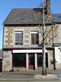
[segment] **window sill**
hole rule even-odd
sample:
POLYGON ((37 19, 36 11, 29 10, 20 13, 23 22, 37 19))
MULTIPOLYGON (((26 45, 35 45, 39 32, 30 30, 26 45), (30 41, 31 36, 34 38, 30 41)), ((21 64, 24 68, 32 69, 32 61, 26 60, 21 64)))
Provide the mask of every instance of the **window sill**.
POLYGON ((22 45, 24 44, 19 44, 15 43, 15 45, 22 45))

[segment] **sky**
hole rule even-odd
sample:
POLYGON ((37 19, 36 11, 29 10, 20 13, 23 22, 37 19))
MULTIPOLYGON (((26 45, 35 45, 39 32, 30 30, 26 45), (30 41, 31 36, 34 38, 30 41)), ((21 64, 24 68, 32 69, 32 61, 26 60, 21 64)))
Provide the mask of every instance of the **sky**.
MULTIPOLYGON (((12 8, 38 8, 41 2, 41 1, 45 1, 43 0, 0 0, 0 49, 2 49, 3 37, 3 24, 2 24, 5 19, 8 15, 12 8)), ((61 14, 61 0, 51 0, 51 13, 54 14, 61 14)))

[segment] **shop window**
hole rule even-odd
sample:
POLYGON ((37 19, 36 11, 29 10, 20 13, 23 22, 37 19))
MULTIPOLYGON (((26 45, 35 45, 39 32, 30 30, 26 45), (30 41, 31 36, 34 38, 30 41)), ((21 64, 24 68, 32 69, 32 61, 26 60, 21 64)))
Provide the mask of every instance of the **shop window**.
POLYGON ((13 54, 13 67, 25 67, 26 65, 26 54, 13 54))
POLYGON ((38 67, 41 67, 42 65, 42 57, 43 57, 42 53, 38 54, 37 55, 37 61, 38 67))
MULTIPOLYGON (((42 67, 43 59, 43 54, 42 53, 38 53, 37 56, 37 63, 38 67, 42 67)), ((48 54, 46 52, 46 67, 48 67, 48 54)))

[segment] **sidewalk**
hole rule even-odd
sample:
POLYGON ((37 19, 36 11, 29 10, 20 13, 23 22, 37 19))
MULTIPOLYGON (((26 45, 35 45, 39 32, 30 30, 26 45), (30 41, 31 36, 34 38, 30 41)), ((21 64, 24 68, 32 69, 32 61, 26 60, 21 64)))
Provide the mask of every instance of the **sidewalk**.
MULTIPOLYGON (((56 82, 60 81, 60 80, 56 78, 54 79, 53 75, 52 76, 53 78, 53 79, 48 79, 50 78, 44 79, 36 79, 32 76, 39 74, 39 75, 43 73, 42 72, 40 69, 39 71, 37 70, 33 71, 27 70, 26 71, 16 72, 4 72, 0 73, 0 82, 3 81, 5 82, 6 81, 10 82, 8 81, 12 82, 10 81, 15 82, 13 81, 17 82, 21 81, 20 82, 24 81, 25 82, 33 82, 46 81, 44 82, 51 81, 58 81, 56 82)), ((59 74, 61 74, 61 70, 48 70, 47 73, 48 74, 54 74, 54 75, 59 74)))
MULTIPOLYGON (((25 75, 30 74, 30 75, 33 74, 42 74, 42 70, 21 70, 23 71, 11 72, 2 72, 2 74, 8 74, 6 73, 10 74, 14 73, 15 74, 27 74, 25 75)), ((55 70, 51 70, 47 69, 47 74, 61 74, 61 69, 55 70)))

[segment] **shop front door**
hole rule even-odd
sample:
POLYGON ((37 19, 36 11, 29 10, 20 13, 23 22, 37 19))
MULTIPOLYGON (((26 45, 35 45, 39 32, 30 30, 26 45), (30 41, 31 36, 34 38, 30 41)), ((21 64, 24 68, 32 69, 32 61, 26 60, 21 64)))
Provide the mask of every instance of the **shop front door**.
POLYGON ((30 53, 32 54, 29 54, 29 70, 34 70, 34 54, 30 53))

